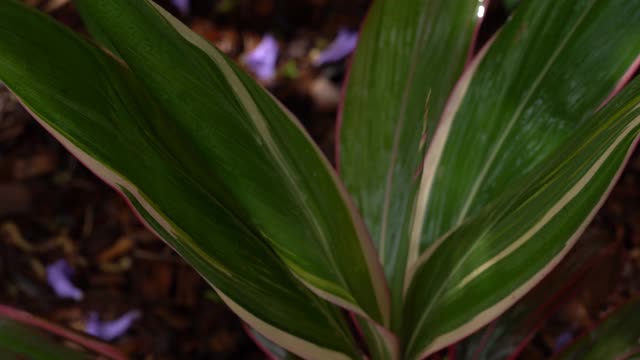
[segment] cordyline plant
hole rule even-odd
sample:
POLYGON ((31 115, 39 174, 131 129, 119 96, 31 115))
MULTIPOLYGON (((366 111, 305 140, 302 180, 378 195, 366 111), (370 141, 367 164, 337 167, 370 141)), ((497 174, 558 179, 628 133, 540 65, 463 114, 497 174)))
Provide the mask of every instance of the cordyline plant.
MULTIPOLYGON (((546 299, 531 289, 548 275, 572 248, 617 179, 640 134, 640 80, 630 82, 640 49, 640 0, 522 0, 507 22, 476 55, 472 53, 485 4, 476 0, 376 0, 371 6, 352 65, 339 118, 338 176, 292 114, 228 58, 149 0, 74 0, 99 47, 14 0, 0 0, 0 77, 37 120, 85 165, 124 196, 148 227, 169 244, 212 285, 225 303, 251 328, 251 332, 272 356, 317 359, 422 359, 460 341, 490 323, 490 328, 451 348, 468 358, 503 358, 516 353, 511 325, 546 299)), ((580 342, 563 356, 579 357, 589 346, 610 358, 638 348, 640 323, 627 320, 640 315, 639 303, 631 303, 601 331, 602 343, 580 342), (622 330, 625 341, 609 340, 622 330)), ((569 278, 581 262, 573 262, 557 276, 569 278)), ((551 278, 547 296, 560 291, 551 278)))

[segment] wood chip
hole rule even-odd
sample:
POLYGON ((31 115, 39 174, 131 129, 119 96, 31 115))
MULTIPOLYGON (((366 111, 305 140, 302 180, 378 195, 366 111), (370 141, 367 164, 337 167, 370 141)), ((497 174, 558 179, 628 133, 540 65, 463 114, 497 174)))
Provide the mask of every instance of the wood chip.
POLYGON ((332 111, 336 109, 341 97, 340 89, 324 76, 319 76, 310 84, 309 93, 313 99, 316 106, 319 111, 332 111))
POLYGON ((203 283, 199 275, 192 269, 185 266, 180 266, 177 271, 176 288, 175 300, 176 304, 180 306, 191 307, 195 306, 200 297, 199 289, 203 283))
POLYGON ((15 159, 11 167, 11 172, 14 179, 19 180, 23 180, 47 174, 52 172, 57 168, 58 158, 54 152, 44 152, 35 154, 27 158, 15 159))
POLYGON ((156 301, 159 299, 165 299, 169 298, 174 279, 173 270, 173 266, 170 264, 159 262, 152 262, 144 261, 139 268, 136 268, 134 272, 135 278, 135 287, 140 289, 141 294, 143 298, 156 301))
POLYGON ((100 253, 97 257, 99 262, 110 262, 119 257, 128 253, 132 249, 134 244, 133 240, 127 236, 123 236, 118 239, 113 245, 100 253))

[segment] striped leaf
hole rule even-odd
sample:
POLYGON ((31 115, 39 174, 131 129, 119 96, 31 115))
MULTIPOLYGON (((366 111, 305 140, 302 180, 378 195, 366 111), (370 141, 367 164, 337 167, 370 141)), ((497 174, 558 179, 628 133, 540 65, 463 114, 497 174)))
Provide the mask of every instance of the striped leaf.
POLYGON ((109 345, 82 335, 73 331, 9 306, 0 304, 0 358, 5 359, 60 360, 74 360, 78 359, 103 358, 115 360, 125 360, 125 355, 115 348, 109 345), (85 348, 87 352, 80 350, 79 347, 85 348), (73 343, 73 347, 65 346, 73 343))
MULTIPOLYGON (((225 165, 248 164, 237 168, 251 173, 233 175, 213 167, 194 148, 195 144, 166 109, 170 100, 162 96, 155 99, 129 68, 46 17, 13 0, 0 0, 0 78, 19 98, 45 128, 95 173, 123 194, 145 223, 178 252, 208 281, 214 285, 220 296, 242 319, 270 340, 292 352, 309 359, 342 359, 359 357, 347 325, 338 308, 317 297, 300 281, 304 276, 291 271, 269 244, 268 236, 287 236, 289 227, 297 229, 308 209, 290 208, 272 214, 284 228, 281 235, 264 230, 258 220, 240 212, 240 204, 225 203, 234 193, 221 182, 228 176, 229 186, 236 185, 255 195, 258 208, 268 207, 269 186, 273 186, 275 204, 295 205, 278 198, 289 184, 285 178, 278 184, 261 164, 253 160, 270 153, 266 147, 241 146, 249 139, 248 129, 254 130, 244 119, 239 97, 231 89, 225 74, 202 52, 174 34, 165 38, 186 46, 175 55, 189 60, 189 50, 194 52, 194 65, 209 66, 202 76, 218 76, 208 80, 221 87, 205 93, 198 92, 193 79, 168 67, 154 73, 157 78, 171 78, 182 93, 171 101, 207 100, 218 112, 195 120, 203 134, 215 133, 210 142, 221 150, 229 150, 225 165), (229 192, 218 198, 221 189, 229 192), (239 131, 239 137, 234 136, 230 131, 239 131), (290 215, 289 223, 282 219, 290 215)), ((348 211, 341 199, 332 177, 308 139, 271 98, 234 67, 227 64, 258 104, 280 122, 277 135, 287 137, 289 151, 297 150, 309 173, 295 175, 305 186, 308 175, 317 177, 319 193, 310 193, 305 203, 316 211, 331 209, 336 215, 348 211)), ((353 217, 345 213, 330 230, 344 230, 339 239, 347 245, 358 241, 353 217)), ((173 32, 163 18, 145 2, 135 1, 135 7, 143 6, 144 14, 173 32)), ((127 50, 150 53, 154 46, 138 43, 127 50)), ((364 254, 354 250, 350 255, 355 267, 364 254)), ((369 279, 368 267, 354 274, 369 279)), ((193 115, 196 107, 191 110, 174 111, 193 115)))
POLYGON ((354 322, 356 325, 362 338, 367 345, 367 349, 371 360, 391 360, 400 359, 401 354, 400 343, 396 335, 386 328, 380 325, 362 318, 353 318, 354 322))
POLYGON ((413 281, 406 295, 403 339, 408 359, 419 359, 477 330, 504 312, 548 274, 572 247, 606 197, 637 141, 640 133, 640 78, 619 95, 614 101, 573 131, 573 136, 519 181, 511 185, 494 201, 480 212, 441 238, 422 255, 413 270, 413 281))
POLYGON ((0 358, 5 359, 55 360, 87 360, 92 358, 90 355, 67 347, 60 343, 56 343, 53 339, 35 330, 17 322, 0 317, 0 358))
POLYGON ((415 178, 447 98, 462 70, 469 52, 475 25, 478 21, 478 7, 484 5, 476 0, 380 0, 374 2, 368 14, 350 70, 346 92, 339 122, 339 168, 341 177, 357 205, 371 233, 392 290, 394 329, 399 328, 402 300, 402 289, 408 249, 408 238, 405 233, 410 208, 418 183, 415 178))
POLYGON ((543 159, 572 136, 575 129, 584 124, 616 87, 640 52, 640 6, 638 1, 616 0, 609 1, 583 0, 540 1, 534 0, 524 2, 497 36, 477 68, 468 70, 453 95, 426 156, 418 197, 414 207, 410 240, 411 246, 409 266, 436 240, 477 213, 504 191, 505 187, 523 177, 543 159))
POLYGON ((463 359, 484 360, 490 360, 517 359, 536 334, 557 311, 590 284, 589 280, 592 275, 602 269, 602 264, 614 264, 620 246, 619 242, 610 240, 611 236, 604 229, 592 228, 584 233, 574 247, 558 266, 527 294, 505 313, 485 327, 457 345, 457 352, 463 359))
MULTIPOLYGON (((434 252, 444 239, 484 211, 488 204, 503 196, 507 187, 531 177, 530 173, 545 158, 569 141, 577 129, 593 121, 592 114, 625 79, 640 50, 640 2, 620 0, 602 2, 591 0, 569 1, 548 1, 524 1, 513 16, 472 66, 467 69, 449 101, 427 153, 418 191, 411 215, 409 238, 410 247, 407 277, 411 278, 418 267, 424 268, 425 263, 418 264, 416 259, 436 259, 434 252)), ((418 340, 420 331, 412 326, 424 327, 433 309, 420 301, 405 299, 413 305, 405 309, 405 318, 421 310, 423 317, 413 317, 409 324, 403 324, 407 350, 416 355, 435 338, 418 340), (420 310, 413 306, 426 306, 420 310)), ((437 287, 444 291, 449 288, 448 281, 456 271, 452 267, 452 273, 441 273, 436 283, 425 283, 423 278, 414 280, 415 292, 423 285, 422 294, 430 293, 425 288, 437 287)), ((496 254, 493 247, 490 252, 456 260, 461 263, 474 260, 479 266, 496 254)), ((490 320, 474 321, 479 313, 469 317, 469 326, 446 339, 453 339, 490 320)), ((437 291, 431 294, 434 303, 441 301, 437 291)), ((474 239, 480 243, 484 228, 474 239)), ((477 268, 475 274, 481 274, 486 268, 477 268)), ((491 290, 487 288, 486 297, 493 297, 491 290)), ((537 277, 519 279, 524 283, 537 277)), ((514 292, 510 298, 520 297, 514 292)))
POLYGON ((258 332, 253 329, 249 328, 245 328, 246 332, 254 342, 265 354, 268 359, 273 360, 302 360, 297 356, 289 352, 283 348, 277 345, 266 338, 258 332))
POLYGON ((640 358, 640 299, 636 299, 615 312, 601 324, 591 333, 583 337, 554 359, 561 360, 592 360, 609 359, 628 360, 640 358))
POLYGON ((507 11, 513 11, 519 4, 521 0, 502 0, 503 4, 507 11))
POLYGON ((99 1, 77 0, 76 4, 111 44, 150 94, 156 99, 170 120, 160 119, 155 125, 157 138, 196 183, 233 216, 246 223, 248 229, 265 240, 299 280, 318 295, 348 309, 382 324, 389 323, 389 301, 382 271, 361 219, 350 207, 346 194, 328 162, 294 118, 268 93, 221 53, 176 20, 147 1, 99 1))

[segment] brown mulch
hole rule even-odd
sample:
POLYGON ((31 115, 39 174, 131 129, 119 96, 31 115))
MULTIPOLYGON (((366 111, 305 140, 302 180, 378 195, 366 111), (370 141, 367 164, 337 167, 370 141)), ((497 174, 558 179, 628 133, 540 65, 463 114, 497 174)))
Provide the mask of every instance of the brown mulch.
MULTIPOLYGON (((164 244, 144 228, 119 196, 87 170, 31 119, 7 90, 0 85, 0 285, 0 303, 12 305, 53 321, 83 331, 88 311, 98 311, 103 318, 112 318, 132 309, 139 309, 144 313, 127 334, 112 343, 134 358, 147 359, 260 359, 264 356, 247 337, 236 317, 230 313, 198 275, 164 244), (57 299, 46 282, 44 266, 60 258, 66 258, 76 270, 74 281, 86 294, 81 302, 57 299)), ((368 1, 304 0, 219 0, 194 0, 192 12, 183 18, 193 29, 237 59, 267 32, 275 34, 281 43, 278 78, 265 85, 296 114, 329 157, 333 159, 334 123, 338 95, 345 69, 343 63, 316 68, 311 65, 311 56, 330 41, 340 27, 357 28, 364 14, 368 1)), ((588 231, 620 244, 618 249, 586 277, 585 284, 536 337, 525 357, 534 359, 547 357, 557 335, 570 328, 579 332, 590 328, 613 308, 633 296, 640 296, 640 155, 636 152, 611 196, 588 231)), ((52 10, 52 15, 69 26, 81 30, 83 26, 70 3, 52 10)), ((44 8, 48 2, 33 0, 34 5, 44 8)), ((166 1, 158 1, 172 10, 166 1)))

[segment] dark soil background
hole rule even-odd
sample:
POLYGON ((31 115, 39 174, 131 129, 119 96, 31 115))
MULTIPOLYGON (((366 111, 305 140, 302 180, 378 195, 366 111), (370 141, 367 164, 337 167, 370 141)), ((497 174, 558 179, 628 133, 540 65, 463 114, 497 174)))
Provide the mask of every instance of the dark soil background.
MULTIPOLYGON (((225 307, 197 274, 166 246, 143 227, 118 195, 89 172, 31 119, 7 90, 0 85, 0 302, 20 308, 57 323, 83 331, 88 312, 97 310, 103 319, 114 318, 131 309, 140 309, 144 314, 126 334, 112 343, 134 359, 263 359, 263 355, 246 336, 238 319, 225 307), (74 282, 86 293, 81 302, 58 299, 46 283, 45 266, 63 257, 75 268, 74 282)), ((317 67, 310 60, 334 38, 339 28, 357 29, 366 11, 368 0, 193 0, 190 14, 179 15, 192 28, 236 59, 255 46, 265 33, 271 33, 280 41, 280 54, 277 77, 265 85, 295 113, 329 157, 333 159, 335 114, 345 70, 344 62, 317 67)), ((631 160, 619 183, 585 235, 616 246, 586 276, 571 298, 550 318, 525 352, 528 359, 545 358, 550 354, 558 335, 570 330, 577 334, 586 332, 606 314, 632 296, 640 296, 640 158, 637 153, 631 160)), ((66 1, 43 1, 28 1, 74 29, 83 31, 83 26, 72 5, 66 1)), ((489 14, 495 19, 486 24, 485 35, 501 23, 507 13, 495 5, 489 14)), ((177 15, 176 9, 167 1, 157 1, 177 15)))

